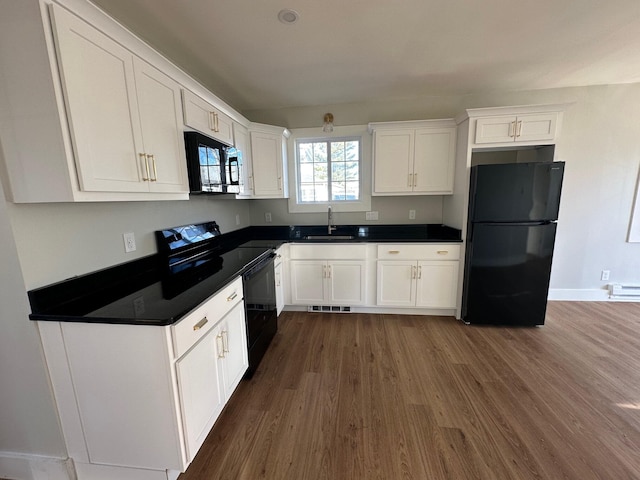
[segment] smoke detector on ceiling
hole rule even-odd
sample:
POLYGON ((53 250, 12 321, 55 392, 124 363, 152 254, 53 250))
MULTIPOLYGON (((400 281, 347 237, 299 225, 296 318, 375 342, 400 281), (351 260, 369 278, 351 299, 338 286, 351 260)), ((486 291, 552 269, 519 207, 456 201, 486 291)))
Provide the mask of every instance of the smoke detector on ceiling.
POLYGON ((278 18, 282 23, 287 24, 293 24, 297 22, 299 18, 299 14, 295 11, 290 9, 282 9, 278 14, 278 18))

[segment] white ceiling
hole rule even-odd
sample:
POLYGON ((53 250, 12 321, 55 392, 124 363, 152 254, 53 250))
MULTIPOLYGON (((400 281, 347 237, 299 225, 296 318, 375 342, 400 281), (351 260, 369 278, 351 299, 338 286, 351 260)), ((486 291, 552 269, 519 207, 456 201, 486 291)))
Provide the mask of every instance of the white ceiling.
POLYGON ((458 95, 500 90, 521 90, 602 84, 640 82, 640 0, 345 0, 93 0, 102 8, 240 111, 298 106, 324 105, 421 96, 458 95), (276 15, 283 8, 295 9, 301 17, 295 25, 280 24, 276 15))

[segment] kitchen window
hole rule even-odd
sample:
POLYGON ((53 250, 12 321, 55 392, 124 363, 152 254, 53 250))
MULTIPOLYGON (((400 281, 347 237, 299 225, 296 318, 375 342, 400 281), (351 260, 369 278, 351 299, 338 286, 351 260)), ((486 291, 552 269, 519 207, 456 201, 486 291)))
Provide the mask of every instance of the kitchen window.
POLYGON ((359 138, 328 138, 326 139, 300 139, 296 143, 298 203, 323 203, 358 202, 361 197, 361 151, 359 138))
MULTIPOLYGON (((352 125, 348 126, 335 126, 332 133, 325 132, 319 127, 291 129, 291 139, 288 146, 289 190, 288 209, 289 213, 321 213, 326 216, 328 204, 332 207, 333 213, 348 212, 366 212, 371 210, 371 178, 372 138, 367 129, 367 125, 352 125)), ((337 222, 346 221, 346 217, 338 216, 337 222)))

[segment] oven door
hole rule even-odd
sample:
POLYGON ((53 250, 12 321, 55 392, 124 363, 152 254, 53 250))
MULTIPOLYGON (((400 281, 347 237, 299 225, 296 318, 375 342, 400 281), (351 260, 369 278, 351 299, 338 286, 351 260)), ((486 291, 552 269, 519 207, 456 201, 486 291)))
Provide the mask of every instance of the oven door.
POLYGON ((277 330, 277 317, 275 284, 274 261, 275 253, 251 268, 243 274, 243 282, 249 354, 249 367, 245 378, 250 378, 253 374, 269 345, 277 330))

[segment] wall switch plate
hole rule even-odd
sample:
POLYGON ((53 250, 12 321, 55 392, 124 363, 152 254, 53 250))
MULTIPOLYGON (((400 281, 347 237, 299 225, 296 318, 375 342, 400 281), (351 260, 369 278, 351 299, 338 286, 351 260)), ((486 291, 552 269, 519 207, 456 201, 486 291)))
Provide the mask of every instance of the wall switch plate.
POLYGON ((135 236, 133 232, 126 232, 128 233, 123 233, 123 237, 125 249, 125 252, 128 253, 132 252, 136 250, 135 236))
POLYGON ((272 222, 272 216, 271 212, 266 212, 265 215, 265 222, 270 223, 272 222))
POLYGON ((235 218, 236 222, 236 226, 239 226, 240 224, 240 215, 238 214, 236 214, 235 218))
POLYGON ((601 275, 601 280, 604 281, 609 280, 610 276, 610 270, 602 270, 601 275))
POLYGON ((411 220, 415 220, 416 216, 416 210, 411 209, 410 211, 409 209, 409 219, 411 220))
POLYGON ((376 211, 369 211, 365 213, 365 216, 366 220, 378 220, 378 212, 376 211))

